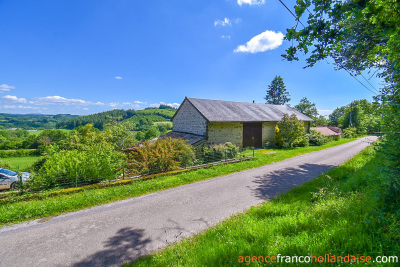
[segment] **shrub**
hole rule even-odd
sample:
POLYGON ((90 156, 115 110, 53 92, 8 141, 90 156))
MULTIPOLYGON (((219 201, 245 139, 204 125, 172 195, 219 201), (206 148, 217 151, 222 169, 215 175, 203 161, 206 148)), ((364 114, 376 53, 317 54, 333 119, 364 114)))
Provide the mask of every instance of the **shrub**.
POLYGON ((164 172, 175 170, 181 167, 189 166, 193 164, 195 157, 194 148, 181 139, 164 138, 160 138, 155 141, 147 141, 135 146, 128 154, 128 163, 127 167, 129 172, 132 174, 138 174, 164 172))
POLYGON ((117 178, 124 163, 124 156, 122 153, 113 151, 109 147, 105 147, 99 144, 93 146, 89 149, 84 151, 78 150, 63 150, 47 156, 42 159, 35 164, 39 171, 30 184, 33 188, 37 187, 46 188, 54 187, 58 186, 63 187, 67 187, 86 184, 91 184, 106 180, 112 180, 117 178))
POLYGON ((282 121, 278 122, 275 128, 275 136, 278 147, 287 148, 295 146, 308 146, 308 141, 305 130, 303 122, 298 120, 295 114, 292 114, 290 117, 288 114, 284 114, 282 121))
POLYGON ((227 143, 212 146, 210 147, 203 147, 197 158, 199 164, 213 162, 220 161, 226 159, 230 159, 235 158, 239 151, 239 147, 234 145, 229 142, 225 142, 227 143))
POLYGON ((356 135, 357 129, 354 127, 349 127, 343 130, 343 134, 344 138, 352 138, 356 137, 356 135))
POLYGON ((17 150, 0 150, 0 158, 18 157, 22 157, 35 156, 41 154, 36 150, 31 150, 19 149, 17 150))
POLYGON ((312 145, 320 146, 328 142, 329 140, 326 136, 319 132, 314 130, 311 130, 310 134, 308 135, 309 139, 309 144, 312 145))

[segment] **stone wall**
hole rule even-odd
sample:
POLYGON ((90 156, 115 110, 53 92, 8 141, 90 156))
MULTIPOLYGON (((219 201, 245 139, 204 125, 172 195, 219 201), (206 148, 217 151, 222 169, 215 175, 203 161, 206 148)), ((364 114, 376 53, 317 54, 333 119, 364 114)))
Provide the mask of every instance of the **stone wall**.
POLYGON ((176 131, 195 134, 200 135, 206 136, 207 130, 207 122, 205 118, 197 111, 189 101, 185 100, 182 104, 177 114, 173 119, 173 130, 176 131))
POLYGON ((226 142, 230 142, 235 145, 242 147, 243 139, 243 126, 241 123, 229 122, 211 122, 208 126, 208 140, 207 144, 209 145, 222 144, 226 142))
POLYGON ((262 143, 263 147, 266 143, 270 143, 274 144, 276 143, 275 138, 275 127, 277 123, 278 122, 264 122, 262 126, 262 143))

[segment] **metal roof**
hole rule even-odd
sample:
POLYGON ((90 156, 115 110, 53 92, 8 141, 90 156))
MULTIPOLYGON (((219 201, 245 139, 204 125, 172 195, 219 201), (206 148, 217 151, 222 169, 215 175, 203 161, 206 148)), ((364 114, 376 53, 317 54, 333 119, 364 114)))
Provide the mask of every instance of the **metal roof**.
POLYGON ((186 140, 188 144, 195 146, 196 146, 206 141, 206 137, 205 136, 197 135, 189 133, 185 133, 176 131, 170 131, 158 137, 153 139, 153 140, 157 140, 159 138, 165 138, 170 137, 174 139, 181 139, 186 140))
POLYGON ((278 105, 259 103, 237 102, 230 101, 214 100, 194 98, 185 98, 210 122, 259 122, 278 121, 282 120, 284 114, 288 114, 290 115, 295 114, 300 121, 313 121, 313 119, 286 105, 278 105))

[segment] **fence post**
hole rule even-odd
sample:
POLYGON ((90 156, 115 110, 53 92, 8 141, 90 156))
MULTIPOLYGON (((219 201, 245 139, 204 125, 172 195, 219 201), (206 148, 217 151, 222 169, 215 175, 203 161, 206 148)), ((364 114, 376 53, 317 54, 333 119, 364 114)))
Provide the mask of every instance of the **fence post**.
POLYGON ((75 178, 76 186, 74 187, 78 187, 77 182, 77 170, 75 167, 75 178))
POLYGON ((22 175, 19 175, 19 192, 21 193, 23 190, 23 188, 22 175))

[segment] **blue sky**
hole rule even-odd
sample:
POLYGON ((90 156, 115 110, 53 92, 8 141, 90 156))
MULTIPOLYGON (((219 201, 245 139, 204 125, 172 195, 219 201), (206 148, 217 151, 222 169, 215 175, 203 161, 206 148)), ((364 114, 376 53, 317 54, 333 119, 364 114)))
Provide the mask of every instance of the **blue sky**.
MULTIPOLYGON (((316 105, 323 115, 356 99, 372 99, 373 94, 344 71, 335 71, 333 65, 323 62, 312 68, 303 69, 305 62, 287 62, 280 56, 291 44, 281 39, 287 30, 296 24, 290 13, 276 0, 162 0, 144 1, 122 0, 0 0, 0 29, 2 40, 0 44, 0 112, 11 113, 32 113, 55 114, 59 113, 86 114, 117 108, 129 108, 140 109, 162 103, 178 106, 185 96, 202 98, 263 103, 268 85, 276 75, 282 76, 292 99, 290 104, 295 106, 304 95, 316 105)), ((380 81, 373 78, 369 82, 379 89, 380 81)), ((286 0, 286 4, 292 8, 296 1, 286 0)))

